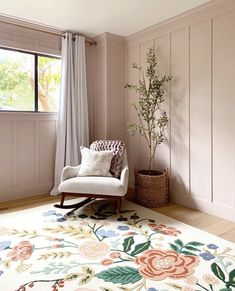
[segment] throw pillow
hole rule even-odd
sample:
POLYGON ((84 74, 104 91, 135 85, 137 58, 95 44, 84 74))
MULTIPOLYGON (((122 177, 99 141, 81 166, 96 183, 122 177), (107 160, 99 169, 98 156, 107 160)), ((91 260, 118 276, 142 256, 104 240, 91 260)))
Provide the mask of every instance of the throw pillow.
POLYGON ((125 145, 123 141, 115 140, 96 140, 98 141, 94 141, 90 146, 90 150, 91 149, 98 151, 111 150, 113 151, 113 157, 111 163, 110 172, 114 178, 119 178, 121 173, 122 168, 123 152, 124 154, 125 145))
POLYGON ((79 171, 78 176, 112 176, 109 171, 110 169, 111 162, 113 155, 113 151, 95 151, 81 146, 80 148, 82 157, 81 164, 79 171))

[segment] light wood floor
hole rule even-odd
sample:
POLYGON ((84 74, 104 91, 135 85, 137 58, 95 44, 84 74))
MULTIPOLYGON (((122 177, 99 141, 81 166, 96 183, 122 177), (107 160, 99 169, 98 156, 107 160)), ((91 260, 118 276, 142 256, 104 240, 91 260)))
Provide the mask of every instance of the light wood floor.
MULTIPOLYGON (((176 219, 187 224, 206 231, 222 238, 230 241, 235 243, 235 223, 218 217, 214 216, 192 209, 182 206, 171 203, 168 205, 163 207, 152 209, 155 211, 176 219)), ((3 213, 11 212, 16 210, 20 210, 45 204, 52 202, 57 202, 60 200, 60 196, 52 196, 45 194, 44 195, 40 195, 4 202, 0 202, 0 214, 3 213)), ((132 200, 132 194, 129 198, 132 200)))

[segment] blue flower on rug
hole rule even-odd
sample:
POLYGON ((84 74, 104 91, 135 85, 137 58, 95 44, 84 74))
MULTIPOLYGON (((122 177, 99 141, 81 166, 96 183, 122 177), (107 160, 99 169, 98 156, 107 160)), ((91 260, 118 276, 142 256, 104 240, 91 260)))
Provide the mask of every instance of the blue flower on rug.
POLYGON ((63 222, 67 220, 65 217, 60 217, 55 220, 58 222, 63 222))
POLYGON ((215 249, 213 250, 218 249, 218 246, 214 244, 209 244, 206 246, 210 249, 215 249))
POLYGON ((129 226, 124 225, 120 225, 116 228, 119 230, 124 231, 129 230, 129 226))
POLYGON ((158 291, 158 290, 152 287, 147 290, 149 291, 158 291))
POLYGON ((215 258, 216 257, 211 254, 207 252, 203 252, 205 253, 200 253, 199 256, 201 256, 205 261, 209 261, 215 258))
POLYGON ((54 210, 48 210, 47 212, 43 212, 42 215, 43 216, 45 217, 50 216, 54 216, 52 215, 57 216, 64 216, 60 213, 58 213, 54 210))
POLYGON ((1 242, 0 243, 0 251, 4 250, 9 248, 11 244, 11 241, 3 241, 1 242))
POLYGON ((106 230, 101 229, 97 231, 97 233, 99 236, 106 237, 115 237, 120 235, 115 232, 116 231, 110 230, 106 231, 106 230))
POLYGON ((0 270, 0 277, 4 272, 0 270))

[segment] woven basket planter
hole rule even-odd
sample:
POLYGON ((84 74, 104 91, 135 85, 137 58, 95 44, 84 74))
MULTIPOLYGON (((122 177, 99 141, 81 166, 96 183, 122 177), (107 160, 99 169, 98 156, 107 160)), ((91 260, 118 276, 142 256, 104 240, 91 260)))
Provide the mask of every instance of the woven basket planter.
POLYGON ((162 206, 168 203, 168 187, 169 183, 167 170, 166 169, 162 172, 158 171, 151 171, 151 175, 147 174, 150 172, 147 170, 138 170, 140 171, 135 170, 135 192, 137 203, 147 207, 152 208, 160 206, 162 206))

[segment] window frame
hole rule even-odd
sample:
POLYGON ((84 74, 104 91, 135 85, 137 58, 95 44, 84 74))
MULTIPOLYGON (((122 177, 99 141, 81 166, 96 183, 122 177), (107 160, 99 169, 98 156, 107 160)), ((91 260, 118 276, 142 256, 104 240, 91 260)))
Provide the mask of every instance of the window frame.
POLYGON ((44 57, 56 59, 60 59, 61 61, 61 57, 44 54, 34 52, 26 51, 18 49, 5 47, 0 46, 0 50, 1 49, 18 52, 21 53, 32 55, 34 56, 34 80, 35 84, 34 89, 34 107, 35 109, 31 111, 29 110, 1 110, 0 108, 0 113, 4 112, 9 113, 40 113, 45 114, 49 113, 56 114, 59 112, 57 111, 38 111, 38 57, 44 57))

